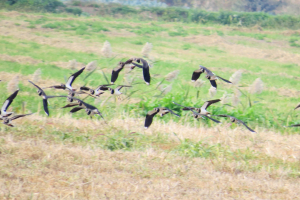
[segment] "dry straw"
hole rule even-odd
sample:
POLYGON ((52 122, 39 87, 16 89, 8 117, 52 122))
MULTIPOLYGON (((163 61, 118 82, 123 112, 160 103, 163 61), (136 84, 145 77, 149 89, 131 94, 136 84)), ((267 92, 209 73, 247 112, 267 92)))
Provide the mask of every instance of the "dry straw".
POLYGON ((104 57, 108 58, 112 57, 112 49, 110 43, 107 41, 105 41, 103 46, 101 50, 102 54, 104 57))
POLYGON ((73 69, 71 70, 75 70, 77 67, 77 62, 74 58, 73 60, 70 60, 69 63, 68 68, 73 69))
POLYGON ((10 79, 12 80, 8 82, 7 88, 8 92, 12 93, 18 89, 19 88, 18 85, 19 81, 19 77, 17 76, 16 76, 12 79, 10 79))
POLYGON ((85 69, 87 71, 91 71, 95 70, 97 66, 97 62, 95 61, 91 61, 93 62, 88 63, 85 69))
POLYGON ((174 70, 176 71, 173 71, 169 73, 165 76, 165 79, 170 82, 171 81, 175 80, 177 77, 179 73, 179 70, 174 70))
POLYGON ((242 70, 239 70, 237 71, 231 76, 229 80, 231 81, 233 85, 238 85, 238 84, 240 81, 242 74, 242 70))
POLYGON ((161 85, 157 88, 162 92, 162 94, 166 95, 168 93, 172 90, 172 84, 168 85, 167 86, 165 85, 161 85))
POLYGON ((232 100, 232 104, 233 106, 237 106, 239 104, 241 95, 242 93, 236 88, 234 92, 234 94, 232 100))
POLYGON ((36 70, 33 74, 33 82, 38 83, 38 81, 39 81, 41 77, 41 73, 42 73, 40 68, 36 70))
POLYGON ((194 86, 195 88, 199 88, 203 86, 205 83, 205 81, 201 80, 197 80, 199 81, 195 81, 194 86))
POLYGON ((209 92, 209 94, 211 98, 215 96, 217 92, 217 89, 213 87, 210 87, 209 92))
POLYGON ((264 87, 264 84, 260 78, 257 78, 250 87, 249 90, 250 93, 253 94, 259 94, 263 91, 264 87))
POLYGON ((148 58, 153 46, 152 45, 152 44, 147 42, 143 48, 142 50, 142 54, 143 56, 148 58))
POLYGON ((222 104, 226 104, 230 103, 231 99, 231 98, 228 94, 227 92, 224 92, 223 96, 219 99, 221 99, 220 103, 222 104))

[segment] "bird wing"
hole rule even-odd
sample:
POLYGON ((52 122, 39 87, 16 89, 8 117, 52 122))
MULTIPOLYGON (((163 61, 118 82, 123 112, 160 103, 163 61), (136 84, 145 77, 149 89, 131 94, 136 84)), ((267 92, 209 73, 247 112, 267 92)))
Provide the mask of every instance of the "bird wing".
POLYGON ((224 82, 231 83, 233 83, 219 76, 215 76, 217 77, 224 81, 224 82))
POLYGON ((222 100, 219 99, 214 100, 207 101, 202 105, 201 109, 205 109, 206 110, 210 105, 218 102, 222 100))
POLYGON ((147 67, 143 67, 143 75, 145 83, 148 85, 150 84, 151 79, 150 72, 148 64, 147 67))
POLYGON ((210 80, 210 82, 212 86, 213 87, 217 89, 217 85, 215 80, 210 80))
POLYGON ((200 115, 206 117, 211 120, 217 123, 221 123, 221 122, 206 115, 200 115))
POLYGON ((43 105, 45 113, 49 116, 48 104, 47 99, 43 99, 43 105))
POLYGON ((64 85, 53 85, 55 86, 51 86, 48 88, 61 89, 66 89, 66 86, 64 85))
POLYGON ((119 90, 124 87, 131 87, 133 86, 124 85, 121 85, 117 86, 115 90, 119 90))
POLYGON ((153 118, 158 112, 159 111, 151 110, 153 111, 149 111, 146 116, 144 126, 146 129, 152 124, 153 118))
POLYGON ((255 133, 255 131, 253 130, 245 124, 246 123, 242 121, 237 119, 237 121, 244 125, 249 131, 250 129, 250 131, 255 133))
POLYGON ((31 84, 35 86, 39 91, 41 91, 43 96, 46 96, 45 92, 38 86, 29 80, 28 80, 31 84))
POLYGON ((300 107, 300 104, 299 104, 295 107, 294 111, 295 110, 300 107))
POLYGON ((78 71, 70 76, 67 81, 66 86, 67 88, 72 89, 72 84, 78 76, 82 73, 85 68, 84 66, 83 68, 78 71))
POLYGON ((116 67, 112 70, 111 83, 114 83, 117 79, 120 71, 124 68, 125 64, 126 63, 120 62, 119 63, 117 67, 116 67))
POLYGON ((181 116, 177 114, 170 109, 168 108, 163 108, 163 110, 165 110, 176 116, 180 117, 181 116))
POLYGON ((91 89, 89 87, 83 86, 79 88, 81 89, 79 90, 89 91, 91 89))
POLYGON ((76 107, 70 110, 70 113, 74 113, 82 109, 85 109, 83 107, 79 106, 77 107, 76 107))
POLYGON ((1 108, 1 113, 6 113, 6 111, 10 105, 13 101, 14 99, 17 95, 19 91, 19 89, 17 90, 6 99, 1 108))
POLYGON ((11 118, 11 120, 14 120, 22 117, 26 117, 25 116, 33 114, 34 113, 32 113, 28 114, 16 115, 11 118))
POLYGON ((197 80, 200 76, 202 73, 200 70, 201 69, 198 69, 194 71, 192 75, 191 81, 193 81, 193 82, 197 80))
POLYGON ((296 127, 300 126, 300 124, 296 124, 288 126, 289 127, 296 127))
POLYGON ((63 107, 61 108, 73 107, 79 105, 79 103, 77 102, 73 102, 75 103, 70 103, 63 107))

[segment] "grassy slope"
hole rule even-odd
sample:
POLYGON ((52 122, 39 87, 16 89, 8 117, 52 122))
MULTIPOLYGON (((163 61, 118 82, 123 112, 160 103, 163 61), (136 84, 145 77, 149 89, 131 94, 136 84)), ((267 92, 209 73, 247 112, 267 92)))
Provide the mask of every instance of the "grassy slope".
MULTIPOLYGON (((21 112, 21 102, 26 102, 26 111, 39 112, 34 116, 14 122, 18 128, 1 127, 1 151, 4 155, 1 160, 1 176, 3 186, 9 188, 0 194, 6 197, 37 196, 41 198, 53 195, 57 198, 97 198, 107 196, 111 198, 118 198, 121 192, 113 193, 112 189, 117 191, 129 182, 134 186, 122 191, 129 198, 139 198, 145 186, 149 198, 180 197, 190 198, 200 195, 207 198, 220 197, 247 198, 251 197, 268 198, 292 198, 297 195, 297 180, 299 176, 299 137, 295 129, 284 129, 279 127, 297 122, 297 113, 291 111, 298 101, 297 97, 300 86, 297 81, 300 73, 297 69, 300 62, 299 49, 291 46, 290 39, 300 38, 298 33, 294 31, 259 30, 230 27, 174 23, 144 22, 133 20, 102 18, 80 18, 66 15, 28 14, 1 11, 0 16, 0 77, 4 82, 0 84, 2 102, 9 94, 6 89, 7 81, 17 73, 21 81, 19 85, 21 91, 13 106, 14 112, 21 112), (158 74, 146 91, 154 90, 156 85, 168 72, 179 69, 180 73, 177 79, 171 83, 173 88, 165 97, 156 99, 151 97, 161 93, 156 90, 143 94, 139 89, 145 90, 146 85, 140 84, 126 91, 127 95, 136 90, 128 105, 105 96, 106 102, 96 104, 104 114, 108 124, 97 120, 90 120, 83 114, 78 114, 72 117, 67 114, 67 110, 57 110, 64 104, 58 99, 51 99, 51 118, 47 119, 43 115, 41 101, 27 81, 39 67, 42 71, 41 86, 63 82, 66 75, 73 73, 67 66, 69 60, 75 59, 83 65, 93 60, 97 61, 99 69, 86 80, 81 77, 76 81, 76 86, 87 83, 93 87, 105 82, 102 71, 109 77, 110 71, 119 60, 141 56, 140 50, 147 41, 153 44, 151 59, 158 61, 151 70, 152 75, 158 74), (192 72, 200 64, 211 68, 219 75, 228 79, 237 69, 243 69, 243 75, 239 87, 244 91, 259 76, 265 84, 265 91, 261 94, 251 96, 255 103, 251 109, 247 105, 247 99, 242 95, 242 103, 235 108, 217 105, 210 109, 215 113, 230 112, 249 122, 249 126, 255 127, 259 134, 254 136, 242 127, 223 125, 216 125, 203 120, 195 121, 185 114, 179 119, 169 116, 154 119, 153 126, 147 131, 142 130, 143 118, 146 112, 156 106, 166 106, 176 108, 169 102, 173 100, 188 105, 200 104, 204 100, 210 99, 208 93, 209 85, 207 81, 199 91, 199 98, 195 98, 197 91, 189 81, 192 72), (102 43, 107 40, 111 42, 116 59, 105 59, 101 54, 102 43), (43 179, 39 173, 48 173, 53 181, 47 183, 38 190, 34 189, 43 179), (222 176, 219 186, 204 186, 206 178, 217 181, 216 176, 222 176), (251 179, 258 182, 265 181, 259 188, 252 185, 251 179), (178 184, 189 192, 178 192, 178 184), (130 152, 109 152, 109 150, 129 150, 130 152), (244 180, 239 176, 240 172, 251 180, 244 180), (75 172, 69 169, 75 165, 80 166, 75 172), (36 143, 35 147, 28 149, 30 143, 36 143), (93 167, 84 172, 85 165, 93 167), (149 187, 145 185, 148 178, 151 183, 149 187), (156 190, 157 184, 161 185, 162 190, 156 190), (188 181, 195 182, 195 186, 191 186, 188 181), (97 187, 107 188, 100 192, 97 187), (98 160, 99 153, 105 156, 98 160), (56 184, 64 189, 55 189, 56 184), (58 147, 63 153, 55 151, 58 147), (110 167, 102 168, 105 163, 110 167), (80 151, 80 156, 74 157, 80 151), (134 160, 137 155, 140 159, 134 160)), ((219 81, 219 90, 215 98, 221 97, 226 90, 230 95, 235 89, 219 81)), ((116 84, 127 84, 121 75, 116 84)), ((140 71, 134 70, 132 76, 140 76, 140 71)), ((49 90, 48 94, 64 94, 49 90)), ((95 104, 94 100, 89 98, 88 102, 95 104)))

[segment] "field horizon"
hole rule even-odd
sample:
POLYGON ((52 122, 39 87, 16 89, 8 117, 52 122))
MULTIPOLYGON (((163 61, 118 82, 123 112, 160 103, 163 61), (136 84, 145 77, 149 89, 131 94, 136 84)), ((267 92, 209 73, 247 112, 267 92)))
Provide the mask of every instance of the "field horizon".
MULTIPOLYGON (((3 92, 0 98, 2 103, 16 88, 21 90, 9 109, 17 114, 34 112, 33 115, 13 121, 14 128, 0 124, 0 198, 5 199, 196 199, 294 199, 299 197, 300 157, 300 137, 298 129, 286 126, 300 123, 299 112, 293 110, 299 102, 300 31, 295 30, 264 29, 260 26, 250 27, 175 22, 145 21, 105 17, 82 17, 66 14, 28 13, 0 10, 0 86, 3 92), (125 89, 121 99, 117 99, 106 93, 98 99, 88 98, 87 102, 99 108, 105 118, 89 118, 84 112, 71 115, 68 110, 60 108, 68 103, 57 98, 49 100, 50 116, 46 117, 43 110, 42 101, 28 80, 32 80, 42 87, 63 83, 70 74, 94 61, 96 65, 89 64, 91 71, 87 70, 73 83, 76 88, 85 85, 92 87, 107 83, 106 77, 110 80, 111 70, 120 62, 133 57, 145 57, 152 65, 150 70, 152 77, 150 87, 144 83, 141 69, 123 70, 115 84, 134 85, 125 89), (230 114, 245 122, 258 133, 251 133, 242 125, 230 124, 228 119, 217 118, 223 123, 217 124, 206 119, 194 120, 190 113, 181 111, 172 101, 188 106, 198 106, 208 100, 222 98, 222 103, 214 104, 208 109, 213 115, 230 114), (219 80, 217 94, 209 92, 210 84, 203 75, 195 84, 190 81, 192 73, 200 64, 205 66, 221 77, 233 80, 236 84, 228 84, 219 80), (143 126, 146 113, 156 107, 167 107, 180 114, 180 118, 170 115, 154 117, 153 124, 146 131, 143 126), (102 50, 106 40, 110 44, 112 52, 102 50)), ((63 91, 47 90, 48 95, 64 95, 63 91)))

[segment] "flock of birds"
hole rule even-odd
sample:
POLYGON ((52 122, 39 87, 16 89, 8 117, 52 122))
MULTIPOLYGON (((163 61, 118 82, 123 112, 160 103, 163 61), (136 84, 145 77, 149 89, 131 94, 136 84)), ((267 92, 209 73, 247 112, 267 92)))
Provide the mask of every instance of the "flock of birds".
MULTIPOLYGON (((86 98, 90 96, 96 98, 97 98, 102 94, 107 91, 112 95, 116 95, 118 96, 122 94, 120 90, 124 87, 133 87, 126 85, 120 85, 114 88, 108 86, 112 86, 117 79, 119 74, 124 68, 126 65, 131 64, 130 69, 132 70, 136 67, 141 68, 143 72, 143 77, 146 84, 149 85, 151 81, 150 70, 150 65, 144 58, 132 58, 124 62, 119 62, 117 66, 112 70, 111 79, 111 84, 101 85, 94 89, 82 85, 79 90, 73 88, 72 85, 76 78, 84 71, 85 67, 70 76, 65 84, 55 85, 44 88, 40 87, 31 81, 28 80, 37 90, 38 95, 42 98, 44 111, 49 117, 48 99, 53 98, 62 97, 67 98, 68 104, 62 108, 75 107, 70 110, 70 113, 74 113, 83 110, 91 117, 94 115, 98 115, 103 118, 100 111, 94 106, 82 101, 85 99, 80 99, 73 97, 77 94, 87 94, 86 98), (67 96, 48 96, 43 89, 51 88, 62 90, 69 92, 67 96)), ((243 125, 250 131, 255 133, 255 131, 246 125, 246 123, 232 116, 224 114, 220 115, 210 115, 212 114, 206 110, 211 105, 221 101, 220 99, 206 101, 201 107, 189 107, 181 105, 175 102, 172 103, 180 107, 185 111, 191 111, 193 117, 197 119, 202 118, 207 118, 216 123, 222 123, 212 117, 212 116, 229 118, 232 123, 238 123, 243 125)), ((18 94, 19 90, 17 90, 5 100, 1 108, 0 114, 0 118, 6 126, 14 127, 12 123, 13 120, 33 114, 33 113, 10 116, 14 113, 7 111, 9 107, 18 94)), ((206 73, 206 77, 210 82, 212 87, 217 88, 216 80, 220 79, 230 84, 231 82, 221 77, 216 75, 211 71, 205 67, 200 65, 200 68, 193 72, 191 80, 193 82, 197 81, 202 73, 206 73)), ((163 107, 157 107, 147 113, 145 120, 144 127, 149 128, 152 123, 154 115, 158 114, 162 117, 169 113, 179 117, 181 117, 170 109, 163 107)), ((295 109, 299 108, 300 104, 299 103, 295 109)), ((300 124, 295 124, 294 126, 300 126, 300 124)))

